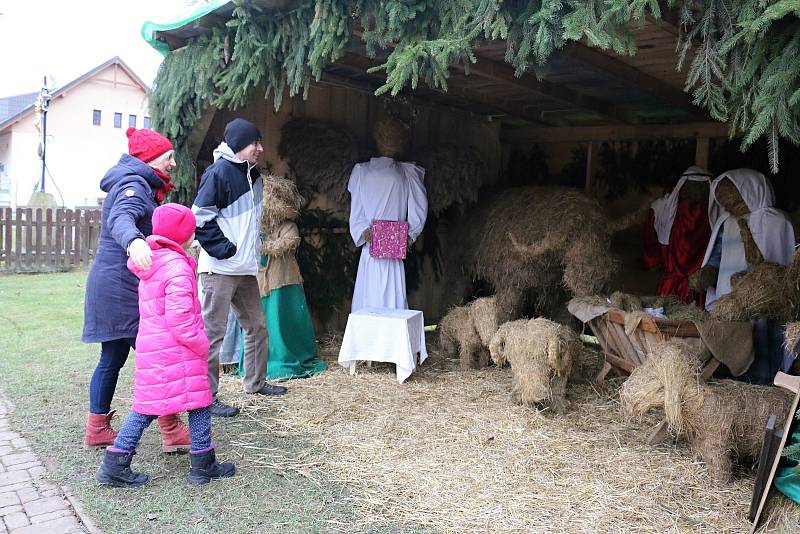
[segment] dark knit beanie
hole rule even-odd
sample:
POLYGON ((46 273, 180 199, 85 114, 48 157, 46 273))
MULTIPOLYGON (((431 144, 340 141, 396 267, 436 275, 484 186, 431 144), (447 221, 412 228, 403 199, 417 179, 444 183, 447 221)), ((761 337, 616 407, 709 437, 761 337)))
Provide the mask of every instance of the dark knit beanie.
POLYGON ((233 153, 237 153, 255 141, 263 139, 261 133, 254 123, 241 118, 236 118, 227 124, 224 131, 224 137, 225 143, 229 146, 233 153))

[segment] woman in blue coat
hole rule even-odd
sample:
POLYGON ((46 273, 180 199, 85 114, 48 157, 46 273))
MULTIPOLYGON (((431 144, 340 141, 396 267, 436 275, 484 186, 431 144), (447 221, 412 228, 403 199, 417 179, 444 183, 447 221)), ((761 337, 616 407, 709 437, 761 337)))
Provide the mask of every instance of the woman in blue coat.
MULTIPOLYGON (((168 191, 174 188, 170 181, 170 171, 176 167, 172 142, 153 130, 129 128, 127 134, 130 154, 123 154, 117 164, 109 170, 100 183, 101 189, 108 194, 103 202, 99 245, 87 279, 82 340, 87 343, 101 343, 100 359, 91 379, 89 393, 89 408, 84 439, 85 447, 112 446, 116 435, 110 423, 114 413, 110 409, 119 373, 135 343, 139 322, 138 279, 126 266, 129 256, 139 268, 150 268, 152 251, 144 239, 152 233, 151 215, 168 191)), ((159 418, 165 452, 188 448, 190 442, 188 429, 176 415, 159 418)))

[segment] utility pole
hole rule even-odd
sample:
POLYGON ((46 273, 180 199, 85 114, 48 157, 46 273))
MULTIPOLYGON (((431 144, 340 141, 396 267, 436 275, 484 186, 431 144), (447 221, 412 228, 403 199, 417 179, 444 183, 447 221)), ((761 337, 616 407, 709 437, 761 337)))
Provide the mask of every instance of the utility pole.
POLYGON ((40 108, 42 116, 42 137, 40 155, 42 163, 40 191, 45 193, 46 155, 47 131, 47 113, 51 96, 47 86, 47 78, 45 75, 42 88, 39 98, 38 107, 40 108))

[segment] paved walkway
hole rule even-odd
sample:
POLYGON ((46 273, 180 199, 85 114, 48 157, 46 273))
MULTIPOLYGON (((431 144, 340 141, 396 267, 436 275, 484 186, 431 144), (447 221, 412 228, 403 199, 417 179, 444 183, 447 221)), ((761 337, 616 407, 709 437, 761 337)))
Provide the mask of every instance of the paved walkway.
POLYGON ((7 414, 13 410, 13 405, 0 396, 0 534, 50 534, 83 533, 94 530, 93 526, 84 525, 80 520, 73 505, 74 499, 58 486, 44 479, 46 470, 24 438, 10 429, 7 414))

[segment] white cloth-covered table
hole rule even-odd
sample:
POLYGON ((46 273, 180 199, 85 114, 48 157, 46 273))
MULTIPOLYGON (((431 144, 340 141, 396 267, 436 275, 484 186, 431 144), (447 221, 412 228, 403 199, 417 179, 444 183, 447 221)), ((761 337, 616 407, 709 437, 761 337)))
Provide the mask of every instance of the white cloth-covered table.
POLYGON ((364 308, 350 314, 339 355, 338 363, 344 367, 352 368, 356 361, 370 361, 387 362, 396 364, 397 381, 402 384, 416 369, 416 357, 418 353, 420 365, 428 356, 425 343, 424 320, 422 311, 412 310, 380 308, 364 308))

